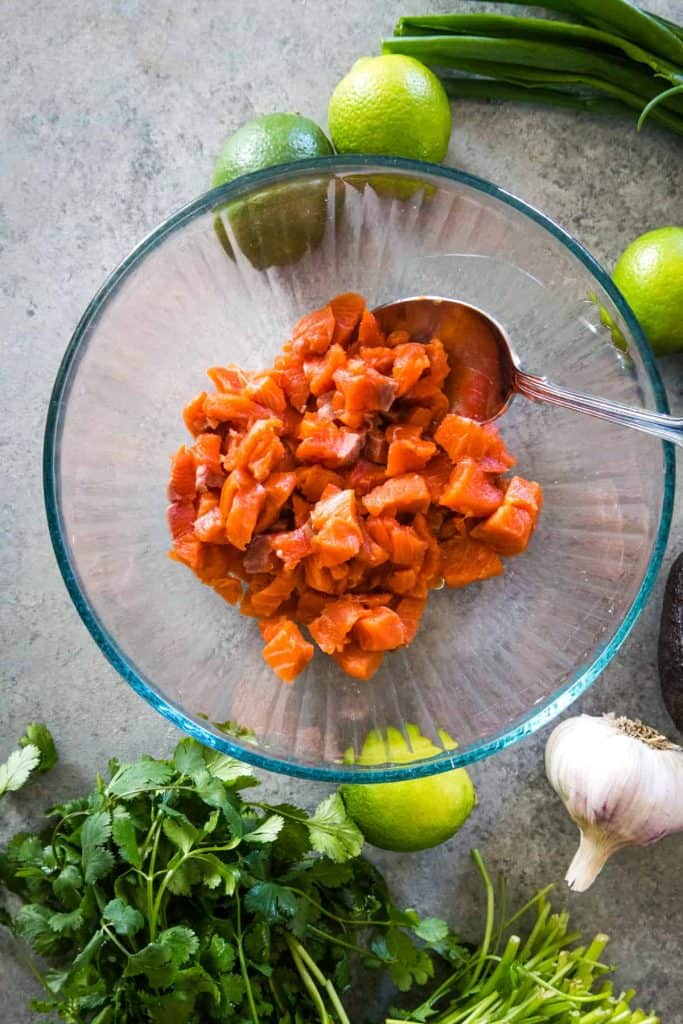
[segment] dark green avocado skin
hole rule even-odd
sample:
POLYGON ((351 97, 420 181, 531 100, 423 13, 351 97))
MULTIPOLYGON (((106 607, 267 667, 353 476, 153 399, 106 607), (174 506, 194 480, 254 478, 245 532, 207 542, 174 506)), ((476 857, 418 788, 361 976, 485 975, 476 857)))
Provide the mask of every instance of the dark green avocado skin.
POLYGON ((683 732, 683 552, 673 563, 666 586, 663 605, 660 631, 658 657, 660 681, 664 702, 671 717, 678 730, 683 732))

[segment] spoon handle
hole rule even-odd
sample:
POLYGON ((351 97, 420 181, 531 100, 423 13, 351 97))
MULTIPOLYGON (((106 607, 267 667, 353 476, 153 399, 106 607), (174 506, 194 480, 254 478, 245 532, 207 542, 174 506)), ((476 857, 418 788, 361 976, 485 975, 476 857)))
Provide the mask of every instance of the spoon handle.
POLYGON ((517 370, 515 377, 515 391, 529 399, 543 402, 581 412, 653 435, 677 445, 683 446, 683 418, 630 407, 604 399, 575 392, 553 384, 544 378, 517 370))

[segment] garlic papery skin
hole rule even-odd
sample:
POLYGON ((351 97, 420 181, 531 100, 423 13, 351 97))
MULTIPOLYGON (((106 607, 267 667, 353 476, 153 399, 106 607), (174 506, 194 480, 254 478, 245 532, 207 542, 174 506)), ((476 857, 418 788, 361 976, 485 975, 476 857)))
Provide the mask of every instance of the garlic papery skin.
POLYGON ((588 889, 612 853, 626 845, 646 845, 674 832, 683 831, 683 750, 641 722, 609 715, 600 716, 581 715, 567 719, 553 730, 546 745, 545 764, 548 779, 582 833, 580 845, 565 877, 570 888, 582 892, 588 889))

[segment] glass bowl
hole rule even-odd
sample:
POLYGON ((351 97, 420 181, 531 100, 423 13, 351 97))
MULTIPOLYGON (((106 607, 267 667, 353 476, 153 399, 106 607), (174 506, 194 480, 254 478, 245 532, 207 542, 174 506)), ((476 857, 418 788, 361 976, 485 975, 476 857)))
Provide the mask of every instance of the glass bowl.
POLYGON ((164 716, 202 742, 265 768, 309 778, 374 782, 427 775, 480 759, 515 742, 548 722, 591 684, 619 649, 648 597, 666 544, 672 506, 674 470, 671 450, 643 434, 517 398, 500 425, 521 474, 542 482, 546 501, 538 531, 524 557, 507 560, 504 576, 459 590, 433 591, 416 641, 389 656, 370 683, 349 679, 320 652, 292 687, 281 683, 262 659, 258 627, 167 556, 166 489, 170 454, 187 439, 181 407, 206 384, 206 367, 233 362, 252 370, 269 365, 296 319, 341 291, 362 291, 371 307, 405 295, 438 294, 463 300, 487 311, 506 328, 526 367, 567 386, 628 403, 666 411, 665 393, 638 325, 608 276, 587 252, 555 224, 510 194, 482 180, 442 166, 396 159, 350 156, 308 161, 259 172, 205 194, 168 219, 127 257, 94 298, 76 329, 59 371, 49 409, 44 455, 44 481, 50 532, 60 567, 75 606, 106 657, 137 692, 164 716), (370 729, 391 727, 407 736, 412 724, 439 746, 443 729, 459 746, 407 765, 388 738, 382 764, 367 768, 350 763, 370 729))

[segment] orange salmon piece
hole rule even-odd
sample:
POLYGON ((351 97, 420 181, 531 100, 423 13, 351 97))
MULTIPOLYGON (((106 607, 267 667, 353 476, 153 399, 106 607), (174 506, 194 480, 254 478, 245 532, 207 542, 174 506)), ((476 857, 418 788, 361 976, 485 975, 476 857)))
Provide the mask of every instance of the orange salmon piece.
POLYGON ((486 544, 469 537, 456 537, 441 544, 442 565, 441 570, 445 582, 449 587, 456 588, 465 586, 473 582, 485 580, 503 574, 503 564, 498 554, 486 544))
POLYGON ((409 473, 393 477, 374 489, 362 499, 364 506, 372 516, 378 516, 384 514, 393 515, 407 513, 426 512, 430 503, 430 494, 423 477, 415 473, 409 473))
POLYGON ((405 395, 418 381, 424 371, 430 368, 430 359, 425 347, 420 344, 410 342, 396 346, 392 374, 397 386, 397 398, 405 395))
POLYGON ((333 388, 333 379, 335 372, 346 365, 347 357, 345 352, 341 345, 334 343, 323 356, 309 357, 304 361, 303 370, 311 393, 316 396, 320 396, 333 388))
POLYGON ((437 452, 437 454, 429 461, 421 472, 422 476, 429 491, 431 502, 438 503, 442 492, 447 484, 453 468, 452 462, 444 452, 437 452))
POLYGON ((201 392, 184 407, 183 414, 184 422, 188 430, 195 436, 206 430, 209 424, 204 409, 204 402, 206 398, 206 392, 201 392))
POLYGON ((342 651, 333 653, 332 657, 342 670, 351 677, 363 680, 369 680, 377 672, 381 665, 384 656, 383 652, 376 652, 364 651, 354 644, 348 643, 342 651))
POLYGON ((200 540, 194 535, 194 525, 195 511, 193 502, 182 502, 178 501, 170 504, 167 510, 167 521, 173 541, 173 550, 176 556, 191 568, 196 570, 201 567, 203 559, 203 546, 200 540))
POLYGON ((534 522, 540 512, 543 502, 543 496, 541 486, 537 483, 515 475, 510 480, 505 493, 505 503, 525 510, 531 514, 534 522))
POLYGON ((315 619, 320 616, 326 606, 329 602, 329 596, 311 589, 305 588, 298 596, 296 608, 296 617, 299 622, 308 625, 315 619))
POLYGON ((249 376, 234 364, 224 367, 217 366, 208 369, 207 374, 217 390, 237 394, 241 393, 247 384, 249 376))
POLYGON ((246 394, 258 404, 277 413, 283 413, 287 405, 287 399, 283 390, 280 386, 272 373, 262 373, 253 377, 246 387, 246 394))
POLYGON ((329 304, 304 316, 296 324, 292 333, 292 341, 294 350, 304 355, 325 353, 332 342, 335 333, 336 321, 332 308, 329 304))
POLYGON ((348 595, 333 601, 327 600, 321 613, 309 623, 309 631, 320 648, 329 655, 342 651, 352 628, 365 612, 362 603, 348 595))
POLYGON ((401 595, 415 595, 418 588, 419 580, 419 574, 415 569, 407 568, 397 569, 388 576, 387 583, 393 593, 401 595))
POLYGON ((335 322, 333 338, 334 343, 344 345, 350 341, 357 327, 366 308, 365 299, 357 293, 350 292, 338 295, 329 303, 335 322))
POLYGON ((437 447, 433 442, 420 438, 399 438, 391 441, 389 447, 386 472, 389 477, 397 476, 409 472, 422 470, 437 452, 437 447))
POLYGON ((386 478, 386 470, 381 466, 360 458, 346 475, 346 484, 355 491, 360 498, 368 493, 374 488, 384 482, 386 478))
POLYGON ((382 345, 378 345, 373 347, 364 347, 359 349, 358 354, 358 358, 378 372, 382 374, 391 375, 395 357, 395 350, 382 345))
POLYGON ((312 659, 314 652, 314 646, 305 640, 296 624, 292 620, 285 619, 273 633, 263 649, 263 657, 273 670, 284 682, 291 683, 305 668, 312 659))
POLYGON ((286 453, 279 436, 282 422, 275 418, 256 420, 235 448, 226 455, 225 464, 228 469, 248 469, 256 481, 263 482, 286 453))
POLYGON ((461 460, 455 467, 439 500, 441 504, 463 515, 473 517, 484 517, 490 515, 502 504, 504 496, 502 490, 491 482, 490 478, 473 459, 468 457, 461 460))
POLYGON ((225 475, 221 459, 222 437, 218 434, 214 433, 201 433, 196 439, 193 448, 196 466, 196 487, 199 492, 204 492, 211 488, 221 488, 224 481, 225 475))
POLYGON ((243 422, 268 417, 272 411, 255 402, 242 393, 217 392, 207 395, 204 401, 204 410, 209 423, 215 427, 220 423, 229 422, 243 422))
POLYGON ((358 327, 358 340, 361 346, 373 347, 376 346, 384 346, 385 342, 385 337, 374 314, 366 308, 363 310, 358 327))
POLYGON ((523 508, 518 508, 511 504, 505 502, 490 516, 475 527, 471 532, 471 538, 482 541, 499 554, 507 556, 519 555, 526 550, 534 528, 534 521, 531 514, 523 508))
POLYGON ((313 435, 304 438, 296 449, 296 457, 302 461, 313 463, 321 463, 328 468, 336 469, 348 465, 356 460, 360 452, 361 444, 361 436, 357 433, 339 428, 333 423, 322 423, 313 435))
POLYGON ((223 489, 220 508, 225 516, 225 530, 228 541, 240 550, 245 550, 253 535, 260 514, 265 503, 266 495, 265 488, 259 483, 254 481, 243 473, 233 494, 226 514, 224 510, 223 493, 235 474, 231 473, 223 489), (245 482, 245 476, 249 482, 245 482))
POLYGON ((290 597, 297 582, 297 578, 294 572, 287 573, 283 572, 265 585, 256 589, 252 588, 250 594, 252 607, 257 615, 265 617, 273 615, 284 601, 290 597))
POLYGON ((200 541, 208 543, 219 543, 225 539, 225 534, 226 524, 221 513, 218 502, 215 507, 205 512, 197 517, 194 522, 194 532, 200 541))
POLYGON ((341 476, 333 471, 317 465, 299 467, 296 471, 297 487, 303 494, 307 501, 316 502, 320 499, 325 488, 330 484, 337 486, 341 489, 343 485, 343 480, 341 476))
POLYGON ((286 571, 293 569, 304 559, 313 553, 313 532, 310 524, 306 524, 294 530, 286 532, 282 532, 271 535, 270 542, 273 549, 278 558, 283 562, 286 571))
POLYGON ((385 606, 379 606, 364 613, 362 617, 353 627, 352 634, 354 640, 362 650, 370 652, 381 652, 398 648, 405 643, 405 630, 402 620, 396 612, 385 606))
POLYGON ((256 525, 256 532, 260 533, 276 523, 282 510, 295 488, 297 477, 295 472, 291 471, 272 472, 263 484, 265 491, 265 500, 264 505, 256 525))
POLYGON ((337 370, 334 374, 334 383, 343 396, 345 410, 351 413, 377 411, 385 412, 390 409, 396 395, 398 387, 396 381, 380 373, 360 360, 349 361, 347 368, 337 370))
POLYGON ((313 550, 318 556, 320 565, 328 568, 347 561, 356 555, 360 549, 363 538, 357 513, 355 493, 352 489, 348 489, 329 494, 327 488, 311 513, 311 521, 314 531, 313 542, 313 550))
POLYGON ((426 597, 415 597, 409 596, 402 599, 396 607, 396 611, 403 624, 405 632, 405 643, 408 644, 412 642, 416 636, 426 603, 426 597))
POLYGON ((194 454, 184 446, 181 446, 171 460, 171 471, 167 491, 168 501, 173 502, 193 502, 196 494, 196 468, 194 454))

